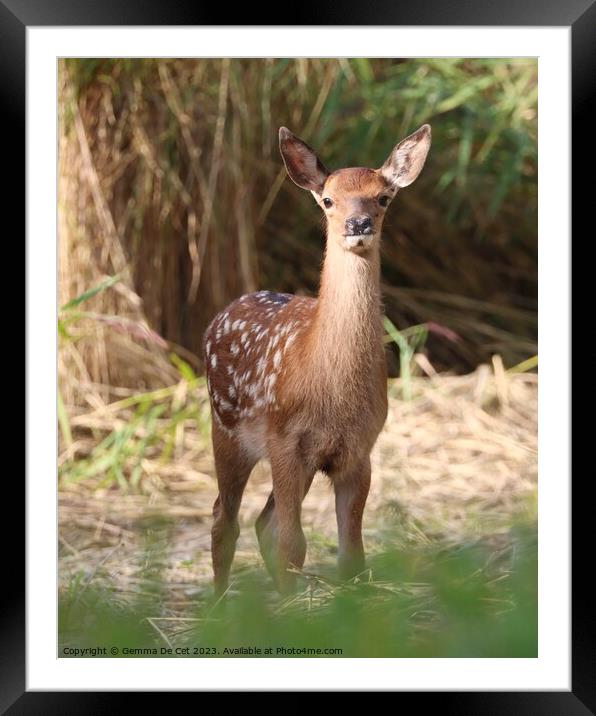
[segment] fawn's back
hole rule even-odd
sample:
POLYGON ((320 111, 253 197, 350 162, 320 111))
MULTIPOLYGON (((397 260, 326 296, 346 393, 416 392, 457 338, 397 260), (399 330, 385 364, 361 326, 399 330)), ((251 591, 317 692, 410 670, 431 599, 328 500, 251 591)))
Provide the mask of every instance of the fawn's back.
POLYGON ((234 436, 245 444, 245 448, 261 457, 265 455, 264 441, 254 438, 262 433, 267 417, 281 409, 278 393, 278 383, 282 368, 291 358, 291 349, 310 322, 316 303, 314 299, 267 291, 262 291, 242 296, 217 315, 206 330, 204 341, 204 359, 213 416, 220 426, 230 437, 234 436), (254 430, 245 427, 252 425, 254 430))

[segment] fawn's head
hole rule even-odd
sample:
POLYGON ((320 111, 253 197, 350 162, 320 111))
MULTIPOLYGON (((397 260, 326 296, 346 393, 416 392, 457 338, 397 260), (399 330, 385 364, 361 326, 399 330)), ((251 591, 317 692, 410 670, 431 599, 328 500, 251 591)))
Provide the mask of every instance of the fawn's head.
POLYGON ((310 191, 325 214, 329 233, 345 250, 363 254, 378 244, 383 221, 387 207, 399 190, 412 184, 422 170, 431 142, 431 127, 426 124, 396 145, 383 165, 378 169, 360 167, 340 169, 330 173, 312 148, 284 127, 279 130, 280 150, 289 176, 300 187, 310 191))

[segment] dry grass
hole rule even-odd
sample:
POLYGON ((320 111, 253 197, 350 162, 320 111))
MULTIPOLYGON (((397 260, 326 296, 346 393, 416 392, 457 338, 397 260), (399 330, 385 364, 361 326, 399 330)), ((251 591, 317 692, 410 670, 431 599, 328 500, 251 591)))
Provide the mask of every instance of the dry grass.
MULTIPOLYGON (((372 558, 430 546, 428 562, 441 568, 440 550, 476 541, 488 544, 491 564, 509 563, 492 580, 514 573, 509 530, 518 518, 536 520, 537 375, 504 369, 536 354, 536 62, 532 60, 91 60, 66 60, 60 64, 59 275, 60 306, 59 399, 59 523, 61 592, 69 609, 76 604, 75 632, 91 613, 84 599, 94 590, 107 588, 115 600, 159 595, 143 617, 162 643, 184 634, 196 619, 189 612, 210 595, 210 524, 216 485, 209 439, 209 405, 197 355, 203 329, 215 312, 239 294, 262 287, 301 293, 316 293, 322 248, 321 233, 310 197, 300 194, 285 177, 276 146, 276 126, 286 124, 324 151, 330 167, 383 160, 392 143, 423 122, 432 122, 435 151, 416 189, 405 193, 388 214, 383 249, 385 311, 411 345, 392 347, 390 371, 397 375, 397 358, 408 374, 389 382, 389 417, 373 453, 373 483, 365 517, 365 543, 372 558), (420 328, 428 339, 414 346, 413 334, 420 328), (435 372, 436 367, 467 373, 459 376, 435 372)), ((309 543, 306 571, 313 571, 307 590, 275 609, 317 611, 337 592, 330 569, 335 560, 336 536, 332 489, 319 475, 304 503, 304 523, 309 543)), ((252 574, 264 574, 252 526, 270 491, 269 468, 260 464, 249 481, 241 513, 242 531, 235 564, 235 584, 252 574)), ((412 608, 416 626, 431 627, 429 585, 378 579, 368 582, 375 598, 397 592, 412 608)))
MULTIPOLYGON (((498 352, 508 367, 536 353, 536 61, 531 59, 309 60, 70 60, 60 62, 59 247, 61 305, 114 273, 122 278, 116 290, 97 295, 91 307, 97 314, 126 318, 152 327, 196 369, 202 331, 214 314, 232 299, 258 287, 315 293, 323 243, 315 206, 286 177, 277 148, 277 126, 285 124, 322 150, 329 167, 381 162, 395 142, 424 121, 433 124, 433 152, 418 183, 393 205, 386 220, 383 265, 387 314, 399 328, 432 320, 460 334, 460 341, 448 341, 433 333, 427 345, 433 364, 465 373, 498 352)), ((138 347, 135 362, 128 361, 129 346, 106 325, 95 320, 78 339, 76 353, 70 345, 59 353, 64 403, 97 406, 112 399, 105 386, 89 392, 91 384, 148 390, 171 384, 175 377, 160 359, 138 347)))
MULTIPOLYGON (((467 376, 437 375, 430 379, 413 378, 413 399, 407 403, 399 398, 402 388, 399 380, 389 381, 390 407, 388 420, 373 453, 373 481, 365 518, 365 539, 369 553, 387 546, 387 533, 400 544, 449 543, 486 538, 499 541, 517 517, 535 517, 537 466, 537 375, 504 372, 497 357, 491 367, 484 365, 467 376)), ((124 399, 96 410, 81 412, 72 419, 73 445, 63 450, 60 501, 61 582, 65 587, 80 573, 87 582, 107 582, 123 594, 134 592, 146 579, 146 551, 148 534, 156 568, 165 582, 168 602, 173 610, 208 590, 210 576, 209 531, 216 484, 207 434, 196 416, 180 422, 169 460, 163 460, 163 439, 155 442, 142 459, 143 476, 135 490, 101 486, 104 474, 71 482, 72 470, 104 436, 134 421, 133 407, 124 399)), ((305 501, 303 521, 309 542, 306 570, 312 562, 332 563, 336 536, 332 492, 325 477, 319 475, 305 501)), ((252 526, 270 491, 269 469, 263 465, 256 467, 246 491, 241 514, 242 531, 236 563, 238 573, 247 568, 262 567, 252 526)), ((154 402, 197 400, 198 411, 206 409, 205 389, 200 385, 190 390, 184 381, 154 397, 154 402)), ((171 418, 158 418, 166 428, 171 418)), ((147 427, 137 426, 140 438, 147 427)))

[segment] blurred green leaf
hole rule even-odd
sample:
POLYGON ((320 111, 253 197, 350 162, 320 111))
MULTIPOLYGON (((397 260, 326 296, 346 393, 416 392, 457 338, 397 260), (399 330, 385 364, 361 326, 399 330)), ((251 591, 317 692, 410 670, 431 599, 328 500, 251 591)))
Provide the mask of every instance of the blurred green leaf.
POLYGON ((169 357, 171 361, 175 366, 178 370, 183 379, 191 383, 197 380, 197 376, 190 364, 185 361, 176 354, 172 352, 169 357))
POLYGON ((120 281, 120 275, 116 275, 107 279, 97 286, 81 294, 61 307, 60 311, 67 311, 77 306, 109 288, 120 281))
MULTIPOLYGON (((68 589, 61 593, 59 604, 59 639, 61 649, 93 647, 99 644, 148 650, 145 656, 177 656, 160 650, 168 645, 181 650, 180 656, 223 658, 231 656, 297 658, 330 656, 323 651, 334 648, 336 658, 367 657, 488 658, 537 657, 537 544, 535 523, 521 523, 510 530, 499 549, 477 542, 412 547, 401 553, 386 545, 370 559, 370 569, 360 579, 341 583, 323 574, 301 577, 297 591, 285 599, 278 596, 257 568, 235 573, 233 588, 224 600, 215 604, 205 597, 186 605, 186 611, 173 616, 160 605, 166 588, 160 560, 148 540, 145 554, 139 560, 139 594, 128 595, 126 599, 109 589, 105 578, 92 585, 80 573, 74 574, 68 589), (244 653, 226 654, 225 649, 243 649, 244 653), (196 647, 209 646, 208 650, 194 652, 196 647)), ((165 533, 156 527, 154 539, 165 533)), ((188 559, 181 564, 193 567, 188 559)))

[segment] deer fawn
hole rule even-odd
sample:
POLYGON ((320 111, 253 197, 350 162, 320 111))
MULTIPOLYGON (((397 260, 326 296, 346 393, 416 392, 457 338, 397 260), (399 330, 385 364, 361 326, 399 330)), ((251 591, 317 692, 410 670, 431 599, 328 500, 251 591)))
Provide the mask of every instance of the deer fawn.
POLYGON ((387 415, 386 375, 380 296, 380 236, 385 210, 400 188, 410 185, 421 173, 431 142, 430 125, 424 125, 398 144, 380 169, 346 168, 329 173, 313 149, 282 126, 279 131, 280 150, 289 176, 298 186, 311 192, 327 218, 326 248, 318 299, 264 291, 241 296, 213 319, 204 336, 204 356, 212 413, 212 437, 219 492, 213 508, 212 555, 216 594, 225 592, 239 532, 238 513, 244 489, 254 464, 265 456, 271 461, 272 491, 255 525, 261 553, 281 592, 295 587, 295 574, 289 568, 303 568, 307 545, 301 525, 301 505, 317 470, 326 473, 334 487, 339 546, 338 561, 341 578, 353 577, 365 568, 361 524, 371 478, 370 453, 387 415))

